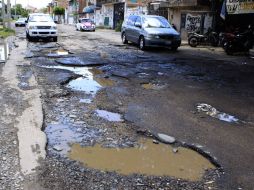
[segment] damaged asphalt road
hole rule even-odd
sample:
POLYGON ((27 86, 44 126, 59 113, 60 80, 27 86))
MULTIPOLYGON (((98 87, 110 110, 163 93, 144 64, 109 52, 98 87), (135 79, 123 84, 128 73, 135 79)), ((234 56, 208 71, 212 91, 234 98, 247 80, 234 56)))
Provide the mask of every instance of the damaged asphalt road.
MULTIPOLYGON (((215 51, 195 50, 185 47, 180 48, 178 52, 172 52, 163 49, 144 52, 140 51, 133 45, 121 45, 119 34, 103 30, 93 33, 83 33, 75 31, 73 27, 59 25, 60 33, 59 43, 48 43, 40 42, 28 43, 23 40, 24 32, 21 28, 17 30, 16 42, 22 55, 19 59, 21 64, 17 64, 15 88, 1 84, 5 91, 1 94, 0 103, 15 113, 9 120, 15 123, 16 114, 22 115, 29 106, 36 113, 39 109, 37 100, 41 101, 43 120, 36 121, 47 138, 45 159, 41 155, 38 164, 27 175, 17 163, 12 171, 19 171, 15 183, 22 189, 151 189, 252 189, 254 176, 252 162, 254 155, 253 133, 254 127, 254 63, 252 59, 244 57, 229 57, 215 51), (35 99, 25 98, 28 94, 36 93, 35 99), (15 101, 24 103, 14 108, 15 101), (11 98, 6 102, 6 94, 10 94, 11 98), (75 32, 75 37, 66 35, 75 32)), ((14 156, 10 161, 16 162, 21 153, 17 149, 20 144, 16 128, 5 129, 7 124, 13 126, 2 112, 0 119, 5 133, 14 144, 13 149, 14 156)), ((31 148, 35 154, 43 154, 43 144, 31 148)), ((0 182, 8 189, 12 179, 4 181, 1 173, 0 182)), ((7 158, 5 150, 0 156, 7 158)), ((6 68, 1 66, 3 76, 6 68)), ((6 173, 6 178, 13 174, 6 173)))

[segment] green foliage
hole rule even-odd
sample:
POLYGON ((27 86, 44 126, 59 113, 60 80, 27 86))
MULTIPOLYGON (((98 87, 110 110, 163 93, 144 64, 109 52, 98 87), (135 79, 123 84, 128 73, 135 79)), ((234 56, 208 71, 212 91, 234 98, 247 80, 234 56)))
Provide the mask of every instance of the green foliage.
POLYGON ((53 11, 54 14, 57 15, 64 15, 65 13, 65 9, 61 7, 55 7, 53 11))
POLYGON ((120 32, 122 27, 123 21, 124 20, 120 20, 117 24, 115 30, 116 32, 120 32))
POLYGON ((7 28, 0 28, 0 37, 2 38, 6 38, 7 37, 15 34, 15 31, 11 29, 7 28))
MULTIPOLYGON (((29 13, 28 10, 24 9, 21 4, 17 4, 16 7, 16 15, 21 15, 23 17, 27 17, 29 13)), ((14 15, 15 15, 15 5, 12 9, 11 7, 11 14, 14 15)))

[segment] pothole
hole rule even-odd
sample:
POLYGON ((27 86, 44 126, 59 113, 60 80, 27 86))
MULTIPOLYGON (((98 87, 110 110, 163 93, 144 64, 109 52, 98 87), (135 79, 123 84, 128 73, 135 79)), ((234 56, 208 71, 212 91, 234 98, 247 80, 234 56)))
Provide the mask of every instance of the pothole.
POLYGON ((80 127, 68 125, 56 124, 50 124, 46 127, 45 131, 48 141, 48 147, 62 155, 66 155, 67 153, 70 149, 70 145, 73 143, 81 143, 87 145, 92 145, 94 140, 94 139, 98 138, 100 134, 99 130, 93 128, 93 129, 85 127, 80 126, 80 127))
POLYGON ((105 110, 96 110, 95 112, 97 116, 109 121, 114 122, 122 122, 123 120, 121 115, 117 113, 110 112, 105 110))
POLYGON ((207 169, 215 169, 215 166, 208 160, 201 155, 194 151, 183 147, 179 147, 177 153, 172 146, 164 144, 154 144, 151 139, 141 139, 139 146, 128 148, 105 148, 98 144, 94 146, 82 146, 79 144, 72 144, 71 150, 69 154, 69 159, 76 160, 84 164, 84 166, 100 170, 116 172, 125 175, 135 174, 133 173, 139 174, 159 176, 170 176, 184 179, 194 181, 202 180, 201 179, 207 169))
POLYGON ((51 52, 46 56, 51 57, 58 57, 62 56, 69 55, 69 52, 63 49, 59 49, 56 51, 51 51, 53 52, 49 51, 51 52))
POLYGON ((81 77, 79 78, 78 78, 69 82, 69 85, 68 83, 67 88, 69 88, 75 91, 82 91, 88 94, 96 95, 94 94, 98 93, 96 92, 102 88, 102 86, 94 80, 92 78, 88 77, 81 77))
POLYGON ((76 74, 84 76, 73 80, 71 80, 67 86, 67 88, 69 88, 75 91, 82 91, 88 94, 96 95, 95 94, 103 87, 107 87, 116 85, 114 84, 116 83, 112 80, 108 78, 100 77, 97 75, 101 75, 104 73, 100 70, 95 68, 81 67, 77 67, 59 66, 44 66, 43 68, 59 69, 68 70, 73 72, 76 74))
POLYGON ((199 112, 203 112, 208 115, 212 117, 220 120, 223 121, 231 123, 234 123, 243 122, 234 116, 220 111, 219 111, 215 108, 212 106, 208 104, 202 103, 198 103, 197 105, 197 109, 199 112))
POLYGON ((160 90, 165 88, 166 86, 167 85, 163 85, 151 83, 145 83, 147 84, 142 84, 142 87, 145 89, 150 90, 148 89, 156 90, 160 90))

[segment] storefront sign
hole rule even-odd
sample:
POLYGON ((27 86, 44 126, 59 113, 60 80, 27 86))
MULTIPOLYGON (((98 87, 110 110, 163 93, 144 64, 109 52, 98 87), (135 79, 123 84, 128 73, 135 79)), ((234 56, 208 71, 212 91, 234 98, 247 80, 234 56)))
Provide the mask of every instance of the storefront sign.
POLYGON ((226 3, 227 13, 230 14, 243 14, 254 13, 254 0, 227 0, 226 3))
POLYGON ((195 32, 200 30, 201 24, 201 15, 198 15, 194 16, 190 14, 187 14, 186 17, 185 28, 187 32, 195 32))

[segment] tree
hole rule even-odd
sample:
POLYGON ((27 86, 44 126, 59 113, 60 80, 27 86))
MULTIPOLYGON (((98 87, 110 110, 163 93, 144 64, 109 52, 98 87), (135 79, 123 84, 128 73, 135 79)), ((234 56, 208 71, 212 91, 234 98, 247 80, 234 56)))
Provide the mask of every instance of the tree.
POLYGON ((28 10, 24 9, 21 4, 17 4, 16 7, 13 8, 11 10, 12 15, 14 15, 15 13, 15 8, 16 8, 16 15, 21 15, 23 17, 27 17, 29 13, 28 14, 28 10))
POLYGON ((53 12, 58 18, 58 23, 61 23, 61 16, 65 14, 65 9, 61 7, 55 7, 53 11, 53 12))
POLYGON ((57 15, 64 15, 65 13, 65 9, 61 7, 55 7, 53 11, 54 14, 57 15))

